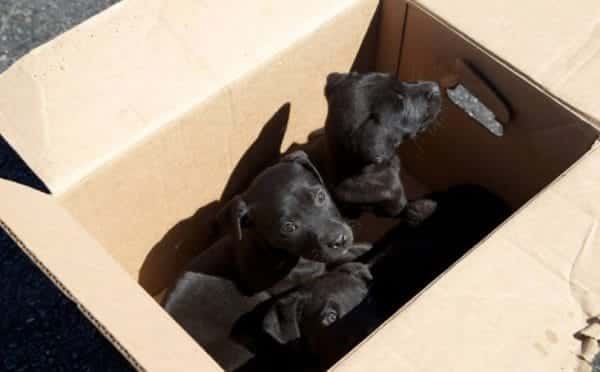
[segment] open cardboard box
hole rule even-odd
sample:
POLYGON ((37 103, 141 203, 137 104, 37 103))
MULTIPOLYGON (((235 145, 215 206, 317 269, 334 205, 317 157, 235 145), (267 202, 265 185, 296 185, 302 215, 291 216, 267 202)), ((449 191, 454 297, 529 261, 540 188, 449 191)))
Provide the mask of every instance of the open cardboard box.
MULTIPOLYGON (((600 154, 594 145, 600 116, 594 81, 600 81, 600 64, 597 23, 600 18, 600 3, 591 0, 572 5, 535 0, 504 2, 421 0, 415 2, 359 0, 276 2, 125 0, 31 53, 0 76, 0 131, 52 191, 50 196, 7 181, 0 181, 0 215, 2 227, 52 280, 139 370, 220 370, 216 364, 161 308, 154 299, 168 286, 185 262, 214 239, 211 221, 219 202, 241 190, 258 171, 294 142, 304 142, 311 131, 323 125, 326 111, 323 87, 326 74, 333 71, 379 70, 398 74, 403 80, 455 78, 473 91, 504 120, 504 137, 494 136, 446 100, 440 127, 414 144, 402 146, 405 170, 433 191, 466 181, 481 184, 508 200, 519 211, 340 362, 335 369, 347 371, 560 371, 585 370, 598 347, 593 322, 600 313, 600 271, 593 265, 600 260, 600 154)), ((373 238, 382 231, 368 231, 373 238)))

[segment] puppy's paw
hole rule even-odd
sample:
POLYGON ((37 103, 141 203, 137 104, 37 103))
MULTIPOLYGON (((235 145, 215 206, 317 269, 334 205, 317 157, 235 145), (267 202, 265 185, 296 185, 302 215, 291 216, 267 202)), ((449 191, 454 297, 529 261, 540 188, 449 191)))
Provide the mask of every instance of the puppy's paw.
POLYGON ((436 211, 437 207, 437 202, 433 200, 429 199, 420 199, 409 202, 403 212, 403 218, 408 225, 412 227, 418 226, 430 217, 436 211))
POLYGON ((352 257, 353 255, 354 259, 359 257, 371 250, 373 246, 372 243, 366 242, 362 242, 358 243, 354 243, 352 247, 349 250, 347 255, 352 257))
POLYGON ((373 245, 368 242, 363 242, 359 243, 355 243, 349 248, 347 253, 343 255, 340 259, 333 263, 329 268, 354 261, 358 258, 365 254, 372 249, 373 245))

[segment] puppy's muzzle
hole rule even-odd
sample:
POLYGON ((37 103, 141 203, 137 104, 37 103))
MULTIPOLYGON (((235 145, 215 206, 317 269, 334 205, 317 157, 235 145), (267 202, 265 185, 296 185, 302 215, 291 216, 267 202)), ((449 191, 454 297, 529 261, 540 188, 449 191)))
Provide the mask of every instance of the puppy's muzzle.
POLYGON ((423 125, 419 128, 418 132, 422 132, 426 130, 435 120, 441 110, 442 97, 441 96, 441 90, 439 84, 435 82, 421 82, 424 89, 423 95, 427 102, 428 107, 426 116, 423 125))
POLYGON ((331 249, 340 249, 346 246, 346 241, 347 243, 348 239, 347 235, 343 233, 339 233, 337 236, 326 243, 327 247, 331 249))
POLYGON ((321 248, 327 256, 337 256, 345 254, 352 245, 353 243, 353 234, 351 228, 347 225, 345 223, 337 222, 326 227, 326 231, 319 240, 321 248))
POLYGON ((441 91, 439 86, 440 85, 434 82, 431 82, 429 91, 426 93, 426 97, 428 100, 432 100, 441 95, 441 91))

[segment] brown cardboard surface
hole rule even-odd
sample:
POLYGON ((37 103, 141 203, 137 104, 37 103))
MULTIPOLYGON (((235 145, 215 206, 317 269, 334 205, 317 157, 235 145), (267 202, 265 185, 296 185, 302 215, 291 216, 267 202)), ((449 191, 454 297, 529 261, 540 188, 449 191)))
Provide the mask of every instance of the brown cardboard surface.
MULTIPOLYGON (((600 194, 600 154, 596 147, 561 178, 535 199, 403 309, 337 366, 338 370, 351 371, 375 370, 380 371, 570 371, 587 366, 578 357, 594 357, 585 351, 592 345, 585 338, 575 337, 576 333, 589 334, 587 322, 600 313, 600 279, 596 265, 599 255, 597 220, 600 212, 594 205, 600 194)), ((470 182, 482 183, 504 196, 517 207, 564 170, 570 159, 577 159, 598 136, 575 117, 508 72, 475 48, 466 46, 461 37, 453 36, 415 7, 409 7, 399 76, 409 79, 421 78, 438 80, 453 72, 452 66, 457 58, 465 58, 476 66, 484 84, 490 84, 500 97, 507 99, 511 109, 511 120, 506 124, 505 135, 500 142, 447 102, 440 126, 431 137, 421 140, 416 148, 404 149, 403 160, 420 179, 435 188, 455 183, 470 182)))
POLYGON ((578 366, 581 343, 573 334, 586 326, 586 320, 600 312, 599 279, 594 261, 582 261, 582 256, 597 257, 600 251, 598 236, 598 210, 600 149, 596 146, 568 174, 546 190, 515 217, 510 220, 405 308, 397 313, 393 319, 339 364, 339 369, 346 371, 396 371, 401 370, 424 371, 573 371, 578 366), (583 202, 581 194, 594 197, 583 202))
MULTIPOLYGON (((95 169, 153 133, 165 123, 172 120, 295 42, 316 29, 323 23, 358 2, 354 0, 283 2, 267 0, 247 2, 213 0, 207 1, 128 0, 120 3, 29 54, 0 77, 0 86, 17 86, 16 94, 0 96, 0 131, 55 194, 70 188, 95 169)), ((354 33, 361 30, 358 22, 354 33)))
POLYGON ((215 363, 162 309, 105 251, 103 247, 87 234, 73 218, 50 196, 8 181, 0 180, 0 194, 2 198, 0 205, 1 225, 18 244, 66 295, 77 303, 82 311, 93 323, 129 360, 138 369, 148 368, 154 371, 219 370, 215 363))
MULTIPOLYGON (((507 105, 511 115, 497 113, 502 117, 510 117, 509 121, 504 123, 504 136, 498 137, 494 136, 445 98, 438 125, 413 143, 407 143, 402 149, 403 164, 419 179, 434 189, 443 189, 450 185, 465 183, 477 183, 486 187, 502 196, 515 207, 519 207, 565 170, 571 164, 588 150, 598 136, 596 131, 562 106, 533 87, 457 34, 451 31, 417 7, 410 5, 408 10, 399 76, 407 80, 429 79, 439 81, 449 76, 462 73, 456 60, 465 61, 480 77, 480 84, 494 91, 507 105)), ((486 91, 475 84, 474 77, 459 82, 476 92, 486 91)))
MULTIPOLYGON (((449 107, 435 136, 424 138, 419 149, 405 150, 406 166, 419 181, 434 189, 461 182, 481 182, 519 207, 588 149, 597 135, 575 115, 456 36, 411 6, 405 19, 405 1, 384 1, 379 9, 376 0, 337 0, 333 2, 205 1, 127 0, 28 55, 0 78, 0 104, 0 130, 56 194, 55 199, 10 183, 0 182, 0 217, 22 247, 138 367, 153 370, 217 369, 215 365, 132 279, 137 279, 150 294, 158 294, 190 256, 211 242, 217 200, 229 198, 291 142, 303 142, 310 131, 321 126, 325 117, 324 78, 328 72, 368 67, 375 56, 382 71, 399 71, 401 78, 438 79, 448 74, 457 57, 466 57, 512 110, 502 143, 449 107), (381 46, 375 54, 372 41, 378 39, 381 46), (438 173, 441 158, 447 172, 438 173)), ((598 271, 588 264, 599 257, 597 233, 600 150, 593 149, 582 161, 447 273, 339 365, 342 370, 423 371, 549 371, 576 368, 582 342, 573 335, 600 313, 598 271)), ((436 0, 419 1, 551 91, 590 116, 600 117, 590 100, 596 68, 596 40, 576 31, 592 29, 598 12, 591 0, 582 1, 582 11, 553 2, 545 9, 540 0, 508 5, 462 0, 446 4, 436 0), (539 5, 541 17, 530 17, 539 5)))
POLYGON ((60 196, 61 202, 94 237, 100 241, 125 269, 153 294, 163 289, 188 259, 211 243, 211 221, 226 183, 234 169, 249 173, 227 186, 227 193, 233 193, 254 177, 251 170, 260 170, 293 142, 304 142, 309 132, 324 125, 327 104, 322 93, 327 72, 348 70, 353 64, 377 8, 377 1, 357 1, 337 16, 335 24, 330 23, 303 38, 252 71, 206 100, 191 107, 188 112, 165 123, 162 129, 114 159, 60 196), (240 161, 244 153, 252 153, 251 159, 240 161))
POLYGON ((378 71, 390 73, 397 73, 403 38, 407 3, 403 0, 381 0, 381 17, 378 38, 378 43, 376 67, 378 71))
POLYGON ((556 0, 529 0, 521 2, 465 0, 456 1, 434 0, 418 0, 418 3, 429 9, 466 35, 533 80, 556 97, 572 106, 583 115, 589 117, 597 126, 600 120, 600 108, 597 97, 597 83, 600 79, 600 2, 593 0, 581 0, 571 4, 556 0))

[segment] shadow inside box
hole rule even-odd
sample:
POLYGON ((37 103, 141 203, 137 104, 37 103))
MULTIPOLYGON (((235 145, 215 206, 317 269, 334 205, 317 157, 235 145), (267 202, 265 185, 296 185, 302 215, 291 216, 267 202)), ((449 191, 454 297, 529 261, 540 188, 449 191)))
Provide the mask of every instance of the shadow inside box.
POLYGON ((200 208, 191 216, 177 223, 155 244, 146 257, 141 267, 138 279, 139 284, 153 296, 157 296, 166 288, 170 287, 188 262, 196 255, 214 243, 223 235, 216 223, 215 217, 221 206, 225 204, 236 195, 244 191, 261 171, 276 162, 280 155, 280 150, 287 127, 291 106, 288 101, 278 109, 265 124, 255 140, 245 152, 233 171, 223 191, 219 200, 215 200, 200 208))

